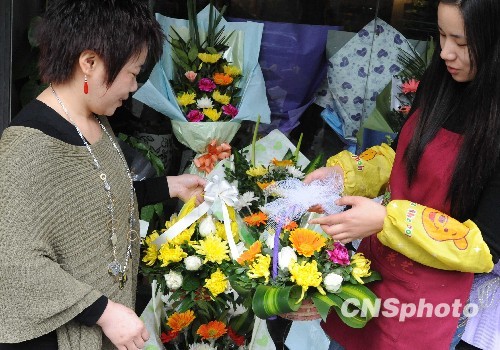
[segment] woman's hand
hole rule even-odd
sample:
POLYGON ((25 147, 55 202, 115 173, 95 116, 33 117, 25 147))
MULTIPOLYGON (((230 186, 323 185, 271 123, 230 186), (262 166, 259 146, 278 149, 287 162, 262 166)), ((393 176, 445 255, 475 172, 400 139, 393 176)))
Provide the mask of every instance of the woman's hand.
POLYGON ((149 338, 149 334, 144 324, 135 313, 133 310, 121 304, 108 300, 108 303, 103 313, 97 322, 97 324, 102 328, 103 332, 119 350, 129 350, 142 349, 149 338))
MULTIPOLYGON (((337 165, 332 167, 322 167, 315 170, 310 173, 304 178, 303 182, 307 184, 311 183, 312 181, 325 179, 334 175, 337 174, 341 177, 343 182, 344 173, 343 170, 340 166, 337 165)), ((316 205, 308 209, 310 210, 308 211, 322 213, 324 212, 323 208, 319 205, 316 205)))
POLYGON ((196 175, 190 174, 183 174, 176 176, 167 176, 167 180, 169 188, 170 197, 176 197, 180 199, 184 202, 186 202, 191 198, 195 196, 197 197, 197 204, 200 204, 203 200, 201 195, 203 192, 206 184, 206 180, 196 175))
POLYGON ((382 230, 383 225, 386 214, 386 208, 380 204, 368 198, 357 196, 345 196, 336 201, 336 205, 347 205, 352 207, 352 208, 340 213, 317 218, 310 220, 310 224, 320 224, 325 233, 329 234, 333 239, 339 241, 344 244, 354 240, 363 238, 379 232, 382 230))

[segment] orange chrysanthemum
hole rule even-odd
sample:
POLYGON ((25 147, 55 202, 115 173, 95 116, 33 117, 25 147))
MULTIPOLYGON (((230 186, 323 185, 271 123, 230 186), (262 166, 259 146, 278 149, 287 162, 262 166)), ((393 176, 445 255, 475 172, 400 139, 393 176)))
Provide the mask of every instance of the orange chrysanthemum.
POLYGON ((196 318, 193 311, 192 310, 188 310, 188 311, 181 313, 175 313, 170 316, 167 321, 167 325, 171 328, 173 332, 179 332, 190 325, 192 321, 196 318))
POLYGON ((267 188, 269 186, 275 183, 275 181, 273 181, 265 183, 257 182, 257 184, 261 190, 263 190, 267 188))
POLYGON ((229 75, 224 73, 214 73, 213 78, 213 80, 217 85, 226 86, 232 83, 233 82, 233 78, 229 75))
POLYGON ((258 212, 244 218, 245 223, 249 225, 250 226, 260 226, 261 224, 265 225, 267 220, 267 216, 266 214, 262 212, 258 212))
POLYGON ((243 264, 244 262, 249 261, 249 262, 253 261, 256 255, 261 253, 262 244, 260 241, 256 241, 251 245, 247 251, 243 252, 237 260, 238 264, 243 264))
POLYGON ((171 341, 177 337, 179 333, 180 332, 167 331, 169 332, 162 332, 160 336, 160 339, 163 344, 165 344, 171 341))
POLYGON ((272 161, 272 163, 276 166, 282 167, 291 166, 293 165, 293 161, 291 160, 278 160, 275 158, 273 158, 272 161))
POLYGON ((320 251, 322 247, 324 247, 326 242, 326 238, 312 230, 301 228, 299 228, 291 232, 289 240, 292 244, 293 248, 300 254, 306 257, 309 257, 313 255, 315 251, 320 251))
POLYGON ((287 231, 291 231, 297 228, 298 228, 298 224, 294 221, 290 221, 287 225, 283 227, 283 230, 287 231))
POLYGON ((198 327, 197 334, 201 336, 203 340, 213 340, 217 339, 228 332, 225 324, 223 322, 219 321, 212 321, 206 324, 202 324, 199 328, 198 327))

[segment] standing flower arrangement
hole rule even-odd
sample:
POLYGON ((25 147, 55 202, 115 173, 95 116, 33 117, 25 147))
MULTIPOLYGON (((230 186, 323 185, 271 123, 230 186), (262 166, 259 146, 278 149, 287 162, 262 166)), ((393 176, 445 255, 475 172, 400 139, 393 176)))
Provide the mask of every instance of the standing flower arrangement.
MULTIPOLYGON (((230 249, 224 224, 215 215, 205 214, 175 236, 161 243, 158 238, 181 221, 186 220, 195 212, 195 197, 184 205, 178 215, 174 214, 161 231, 154 231, 143 240, 141 271, 150 281, 156 280, 159 285, 159 292, 162 296, 163 305, 159 333, 153 338, 159 339, 165 349, 185 349, 194 348, 235 349, 248 343, 252 333, 253 316, 249 301, 236 294, 230 285, 229 278, 233 273, 235 265, 231 258, 230 249)), ((235 210, 228 206, 231 231, 234 240, 238 241, 238 225, 235 220, 235 210)))
POLYGON ((333 178, 323 181, 315 181, 308 186, 300 180, 309 172, 319 166, 321 158, 317 158, 304 168, 297 166, 298 146, 293 154, 290 150, 282 160, 273 159, 268 165, 255 164, 255 141, 252 146, 251 161, 241 152, 234 152, 234 168, 226 168, 226 178, 230 181, 236 181, 240 195, 239 201, 235 207, 246 225, 254 242, 236 259, 239 265, 229 279, 235 288, 249 290, 253 292, 252 307, 256 315, 262 319, 297 311, 305 300, 312 301, 316 307, 320 318, 325 319, 332 306, 343 320, 352 327, 363 327, 372 316, 369 312, 363 317, 347 317, 340 312, 344 299, 357 298, 361 304, 366 300, 374 303, 376 296, 363 284, 380 279, 380 275, 370 269, 370 262, 361 254, 355 254, 317 228, 309 227, 307 209, 316 204, 321 204, 327 213, 340 212, 343 208, 333 204, 342 191, 341 179, 333 178))

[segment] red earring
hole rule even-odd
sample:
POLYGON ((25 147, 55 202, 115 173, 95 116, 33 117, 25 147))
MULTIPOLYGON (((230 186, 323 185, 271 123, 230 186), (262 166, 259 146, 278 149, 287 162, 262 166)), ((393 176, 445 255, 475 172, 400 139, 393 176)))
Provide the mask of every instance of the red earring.
POLYGON ((88 85, 87 76, 85 75, 84 79, 84 83, 83 88, 84 94, 88 94, 88 85))

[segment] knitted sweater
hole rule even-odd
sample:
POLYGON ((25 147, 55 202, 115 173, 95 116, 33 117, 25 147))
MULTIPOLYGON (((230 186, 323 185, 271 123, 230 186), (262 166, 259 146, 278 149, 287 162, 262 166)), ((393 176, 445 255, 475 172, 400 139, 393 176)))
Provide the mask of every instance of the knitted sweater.
MULTIPOLYGON (((81 146, 73 146, 51 137, 37 130, 25 127, 8 127, 0 140, 0 321, 0 343, 13 343, 31 339, 56 330, 59 350, 92 349, 113 349, 112 345, 98 326, 88 327, 71 320, 102 295, 131 308, 134 304, 140 240, 133 241, 132 257, 129 261, 127 269, 128 281, 122 291, 108 274, 106 265, 113 260, 112 248, 107 227, 109 219, 107 207, 107 197, 98 173, 86 148, 81 146)), ((117 234, 117 259, 123 265, 127 247, 129 204, 129 183, 123 164, 107 136, 103 133, 102 138, 91 146, 111 186, 114 203, 117 234)), ((102 119, 109 132, 113 134, 106 120, 102 119)))

